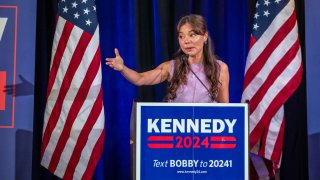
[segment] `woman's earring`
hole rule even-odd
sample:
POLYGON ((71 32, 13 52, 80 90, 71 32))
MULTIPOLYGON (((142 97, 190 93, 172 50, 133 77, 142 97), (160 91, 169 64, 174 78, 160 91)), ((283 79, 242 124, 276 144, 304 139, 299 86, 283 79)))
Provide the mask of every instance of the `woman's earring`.
POLYGON ((207 41, 208 40, 204 41, 204 45, 207 45, 207 41))

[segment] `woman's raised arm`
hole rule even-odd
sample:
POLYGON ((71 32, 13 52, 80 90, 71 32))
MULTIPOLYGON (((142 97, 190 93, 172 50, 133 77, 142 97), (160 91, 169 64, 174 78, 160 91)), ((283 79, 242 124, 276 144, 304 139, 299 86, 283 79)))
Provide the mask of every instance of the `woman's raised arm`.
POLYGON ((161 64, 156 68, 152 70, 141 73, 136 72, 136 71, 129 68, 124 65, 124 62, 119 53, 118 49, 115 48, 115 55, 117 55, 113 58, 106 58, 106 63, 107 65, 115 70, 120 71, 125 78, 132 83, 138 86, 147 85, 151 85, 158 84, 168 79, 170 71, 170 62, 165 62, 161 64))

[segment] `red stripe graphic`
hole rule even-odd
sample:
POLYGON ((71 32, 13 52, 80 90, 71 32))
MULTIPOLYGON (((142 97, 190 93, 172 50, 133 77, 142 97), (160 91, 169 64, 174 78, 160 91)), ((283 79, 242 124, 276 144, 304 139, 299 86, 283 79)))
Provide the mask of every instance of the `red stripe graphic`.
POLYGON ((210 139, 212 141, 236 141, 236 138, 233 136, 211 136, 210 139))
POLYGON ((211 143, 210 148, 215 149, 232 149, 236 147, 236 144, 212 144, 211 143))
POLYGON ((6 102, 6 95, 5 91, 6 81, 6 72, 4 71, 0 71, 0 110, 5 110, 6 108, 5 106, 6 102))
POLYGON ((168 148, 172 148, 174 147, 173 143, 159 143, 155 143, 154 142, 162 141, 171 141, 173 142, 174 138, 174 136, 150 136, 149 135, 148 140, 154 143, 150 143, 148 143, 148 147, 151 148, 164 148, 162 149, 168 148))
POLYGON ((165 149, 166 148, 170 148, 170 149, 174 147, 174 145, 172 144, 150 144, 149 142, 148 147, 151 148, 161 148, 165 149))
POLYGON ((174 140, 173 136, 150 136, 149 138, 148 136, 148 141, 173 141, 174 140))
POLYGON ((210 144, 210 148, 215 149, 232 149, 236 147, 236 144, 232 143, 233 144, 223 144, 226 142, 235 142, 236 140, 237 139, 233 136, 211 136, 210 139, 210 141, 215 142, 224 142, 220 144, 221 143, 212 143, 210 144))

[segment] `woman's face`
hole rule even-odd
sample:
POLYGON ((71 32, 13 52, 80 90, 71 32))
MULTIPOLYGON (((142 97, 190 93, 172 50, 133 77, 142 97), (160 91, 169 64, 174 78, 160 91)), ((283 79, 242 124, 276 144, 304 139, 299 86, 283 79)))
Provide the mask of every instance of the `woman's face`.
POLYGON ((178 36, 179 44, 181 49, 184 53, 189 55, 191 57, 200 58, 198 59, 202 58, 203 49, 204 43, 207 39, 207 33, 206 33, 203 35, 196 34, 192 27, 189 23, 185 23, 187 24, 182 25, 179 31, 178 36))

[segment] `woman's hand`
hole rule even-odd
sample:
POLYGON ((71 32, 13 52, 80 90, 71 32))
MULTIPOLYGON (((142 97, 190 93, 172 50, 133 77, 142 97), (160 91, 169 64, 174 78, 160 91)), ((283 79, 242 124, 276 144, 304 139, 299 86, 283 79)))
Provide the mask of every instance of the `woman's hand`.
POLYGON ((119 53, 118 49, 116 47, 114 50, 116 56, 114 57, 116 58, 106 58, 106 64, 110 67, 114 69, 114 70, 121 71, 124 69, 124 62, 119 53))
POLYGON ((113 58, 106 58, 106 64, 115 70, 120 71, 123 76, 129 81, 135 85, 139 86, 146 85, 152 85, 161 83, 169 77, 170 67, 170 62, 168 61, 163 63, 156 68, 155 69, 140 73, 125 66, 124 63, 123 59, 121 57, 117 48, 116 47, 114 51, 116 56, 113 58))

